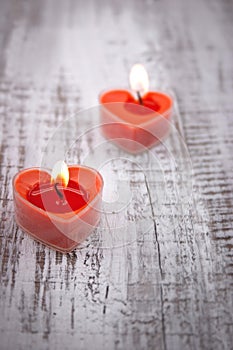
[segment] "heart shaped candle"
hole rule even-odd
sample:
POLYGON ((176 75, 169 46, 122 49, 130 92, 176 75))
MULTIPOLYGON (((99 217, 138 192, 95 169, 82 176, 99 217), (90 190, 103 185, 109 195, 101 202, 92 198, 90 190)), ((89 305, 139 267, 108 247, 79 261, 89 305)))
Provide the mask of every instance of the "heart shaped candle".
POLYGON ((147 73, 142 65, 136 65, 131 69, 130 80, 132 89, 137 93, 138 100, 127 90, 110 90, 102 93, 100 97, 102 130, 105 136, 130 153, 138 153, 143 151, 164 139, 164 137, 168 134, 170 126, 170 120, 172 113, 173 102, 171 97, 165 93, 153 91, 147 92, 149 82, 147 73))
POLYGON ((86 239, 99 222, 100 218, 100 210, 102 199, 103 180, 100 174, 92 168, 80 166, 69 166, 67 169, 69 175, 69 179, 66 184, 57 178, 55 183, 51 180, 51 176, 48 171, 37 168, 32 168, 21 171, 14 176, 13 183, 15 214, 16 220, 19 225, 34 238, 48 246, 64 253, 71 251, 86 239))

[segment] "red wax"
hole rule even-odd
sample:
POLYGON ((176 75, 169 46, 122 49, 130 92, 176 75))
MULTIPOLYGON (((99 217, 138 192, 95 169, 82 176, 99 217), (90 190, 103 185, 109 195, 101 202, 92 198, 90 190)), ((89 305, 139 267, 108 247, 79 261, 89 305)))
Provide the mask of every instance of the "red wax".
POLYGON ((27 232, 37 240, 61 252, 70 252, 86 239, 99 222, 100 218, 100 210, 102 199, 103 180, 100 174, 95 170, 91 168, 78 166, 69 166, 69 172, 70 180, 66 189, 59 185, 58 188, 62 194, 63 198, 58 197, 53 185, 51 185, 51 176, 47 171, 37 168, 32 168, 21 171, 15 175, 13 182, 15 213, 17 223, 27 232), (64 205, 63 210, 59 207, 64 205))
POLYGON ((134 98, 130 92, 126 90, 110 90, 103 93, 100 97, 100 102, 102 106, 101 111, 102 130, 105 136, 110 139, 123 148, 131 153, 137 153, 147 149, 159 142, 168 134, 170 125, 169 119, 171 118, 173 102, 170 96, 164 93, 151 91, 142 96, 143 105, 140 105, 138 101, 134 98), (111 123, 118 123, 114 125, 111 123))
POLYGON ((88 201, 89 195, 77 182, 70 180, 68 183, 67 188, 61 185, 57 185, 57 188, 62 196, 61 199, 55 189, 54 184, 51 184, 51 182, 42 184, 40 182, 36 183, 28 193, 27 198, 31 203, 40 208, 47 211, 54 213, 66 213, 71 211, 75 211, 82 208, 86 205, 88 201))

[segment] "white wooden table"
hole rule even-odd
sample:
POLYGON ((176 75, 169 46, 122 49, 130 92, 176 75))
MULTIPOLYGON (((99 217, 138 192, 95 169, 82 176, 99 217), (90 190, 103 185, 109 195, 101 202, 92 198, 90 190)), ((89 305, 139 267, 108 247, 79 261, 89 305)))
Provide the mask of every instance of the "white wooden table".
MULTIPOLYGON (((0 6, 0 163, 1 217, 0 242, 1 246, 0 337, 0 349, 95 349, 228 350, 233 349, 233 232, 232 226, 233 188, 233 158, 232 154, 233 132, 233 24, 233 2, 225 0, 105 1, 30 1, 2 0, 0 6), (127 244, 116 244, 117 240, 101 229, 106 223, 104 219, 92 237, 82 248, 66 255, 55 252, 34 241, 17 227, 14 221, 11 181, 16 172, 23 168, 41 165, 45 154, 45 148, 57 127, 67 118, 85 109, 98 105, 98 96, 101 90, 117 87, 127 88, 129 70, 135 62, 142 62, 149 71, 152 88, 173 91, 177 98, 178 106, 174 118, 174 124, 186 143, 192 162, 187 169, 193 171, 193 176, 182 183, 184 189, 192 183, 186 194, 187 203, 179 198, 177 203, 161 198, 166 182, 160 183, 157 166, 153 167, 149 183, 129 157, 126 163, 130 186, 136 190, 140 200, 125 221, 135 218, 148 200, 146 228, 140 224, 126 227, 125 231, 119 230, 120 239, 126 238, 127 244)), ((158 147, 154 152, 161 161, 170 194, 178 184, 162 147, 158 147)), ((89 135, 76 151, 67 155, 68 160, 82 161, 83 152, 95 149, 95 137, 89 135)), ((122 152, 115 148, 110 151, 110 157, 118 159, 116 164, 105 168, 105 176, 109 179, 120 168, 122 152)), ((172 134, 167 142, 175 159, 183 152, 176 137, 172 134)), ((145 154, 141 160, 142 168, 148 167, 148 159, 145 154)), ((92 125, 88 117, 82 124, 87 128, 92 125)))

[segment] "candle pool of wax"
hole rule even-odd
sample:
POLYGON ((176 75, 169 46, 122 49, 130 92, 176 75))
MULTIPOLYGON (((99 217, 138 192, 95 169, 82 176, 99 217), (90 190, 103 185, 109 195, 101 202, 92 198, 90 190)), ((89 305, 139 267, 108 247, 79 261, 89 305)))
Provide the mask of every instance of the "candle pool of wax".
POLYGON ((153 100, 153 94, 151 98, 151 96, 147 94, 141 97, 142 98, 142 102, 140 105, 140 102, 134 98, 131 94, 129 94, 127 95, 127 99, 125 102, 124 108, 129 112, 141 115, 151 114, 151 110, 152 111, 158 112, 160 110, 160 106, 154 98, 153 100))
POLYGON ((148 100, 144 99, 142 99, 142 104, 134 100, 126 103, 125 104, 124 108, 125 106, 126 111, 137 114, 138 115, 144 115, 151 114, 151 112, 152 110, 156 112, 158 112, 160 107, 159 106, 155 101, 148 100))
POLYGON ((33 204, 38 207, 46 211, 54 213, 66 213, 78 210, 84 207, 87 203, 89 199, 89 193, 82 188, 76 181, 70 180, 66 188, 58 183, 57 188, 62 196, 61 199, 52 183, 43 183, 41 184, 38 182, 31 188, 27 195, 27 199, 33 204))
POLYGON ((110 90, 101 94, 100 99, 100 103, 103 105, 119 118, 123 121, 137 125, 141 124, 145 122, 149 122, 154 123, 157 116, 161 115, 168 120, 171 114, 172 102, 171 97, 166 94, 160 92, 156 92, 150 91, 145 94, 141 96, 142 100, 142 104, 127 90, 110 90), (140 118, 140 116, 144 116, 144 118, 140 118))

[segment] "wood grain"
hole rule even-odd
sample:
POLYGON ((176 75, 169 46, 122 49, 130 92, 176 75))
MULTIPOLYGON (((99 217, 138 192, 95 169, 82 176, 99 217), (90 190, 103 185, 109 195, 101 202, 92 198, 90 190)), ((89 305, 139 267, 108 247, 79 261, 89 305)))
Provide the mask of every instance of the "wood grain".
MULTIPOLYGON (((218 1, 197 0, 131 1, 30 1, 2 0, 0 16, 0 139, 1 149, 0 156, 1 246, 0 349, 148 349, 181 350, 198 349, 233 350, 233 237, 232 223, 233 191, 233 158, 232 154, 233 132, 233 86, 232 35, 233 2, 228 0, 218 1), (174 123, 186 142, 192 162, 193 176, 193 194, 186 202, 179 200, 174 204, 171 198, 177 198, 179 182, 174 175, 164 147, 159 147, 154 151, 165 173, 169 202, 163 196, 164 188, 155 166, 148 180, 134 163, 127 164, 130 175, 130 189, 138 193, 138 204, 128 217, 134 219, 146 207, 148 231, 136 224, 134 234, 130 225, 126 232, 119 230, 119 237, 134 237, 130 243, 109 249, 103 248, 107 236, 109 246, 114 243, 106 225, 116 217, 103 217, 100 227, 83 248, 67 255, 57 253, 35 242, 19 229, 14 222, 11 180, 16 172, 25 167, 41 165, 47 143, 64 119, 80 110, 97 105, 100 91, 113 87, 126 87, 130 66, 136 62, 144 63, 149 72, 152 87, 175 92, 178 103, 174 123)), ((84 151, 94 152, 96 140, 91 135, 81 142, 76 158, 84 159, 84 151)), ((167 143, 176 159, 182 150, 176 137, 172 134, 167 143)), ((124 169, 124 164, 119 161, 111 168, 112 174, 124 169)), ((122 157, 122 151, 110 149, 109 157, 122 157)), ((140 161, 143 168, 148 167, 149 159, 145 154, 140 161)), ((91 127, 91 119, 86 118, 81 125, 91 127)), ((67 158, 73 159, 72 149, 67 158)), ((75 133, 70 127, 70 136, 75 133)))

